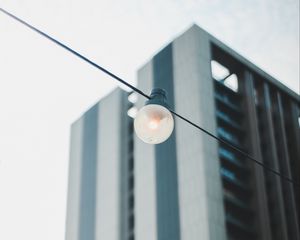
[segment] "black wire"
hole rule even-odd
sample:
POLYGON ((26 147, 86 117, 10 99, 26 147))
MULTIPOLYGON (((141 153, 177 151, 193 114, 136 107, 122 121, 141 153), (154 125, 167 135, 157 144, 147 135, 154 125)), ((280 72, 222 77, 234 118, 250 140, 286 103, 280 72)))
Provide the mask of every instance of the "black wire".
POLYGON ((28 23, 14 15, 0 7, 0 11, 14 19, 24 25, 56 44, 73 54, 78 57, 95 67, 103 72, 107 74, 115 79, 133 90, 138 93, 144 96, 145 98, 150 99, 150 96, 149 96, 140 90, 136 88, 124 80, 114 74, 106 69, 102 67, 86 57, 61 42, 57 40, 40 30, 28 23))
POLYGON ((179 118, 187 122, 203 132, 222 143, 239 153, 246 157, 246 158, 251 160, 255 162, 257 164, 261 166, 267 170, 280 177, 287 181, 299 186, 300 188, 300 184, 294 181, 290 178, 280 173, 269 167, 263 163, 259 161, 244 151, 230 143, 216 136, 199 126, 192 122, 186 118, 177 113, 171 109, 169 109, 171 113, 172 113, 179 118))
MULTIPOLYGON (((34 31, 39 34, 73 54, 88 63, 120 82, 146 98, 150 100, 150 96, 146 94, 142 91, 127 82, 106 69, 102 67, 94 62, 68 46, 57 40, 40 30, 28 23, 0 7, 0 11, 34 31)), ((300 183, 295 182, 290 178, 278 172, 259 161, 245 152, 239 148, 226 141, 225 141, 211 133, 184 117, 177 113, 173 109, 169 109, 174 115, 190 124, 213 138, 229 147, 239 153, 243 155, 248 159, 253 161, 267 170, 287 181, 299 186, 300 188, 300 183)))

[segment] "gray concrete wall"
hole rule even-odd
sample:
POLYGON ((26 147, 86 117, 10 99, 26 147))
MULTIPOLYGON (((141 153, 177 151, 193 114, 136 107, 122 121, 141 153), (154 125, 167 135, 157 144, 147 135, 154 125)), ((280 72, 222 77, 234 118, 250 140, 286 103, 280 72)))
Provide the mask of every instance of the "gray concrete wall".
MULTIPOLYGON (((155 150, 154 146, 144 143, 135 136, 135 147, 134 151, 135 165, 135 217, 136 222, 135 227, 135 236, 136 240, 157 240, 157 228, 156 195, 155 150)), ((150 93, 153 83, 153 67, 152 62, 150 62, 138 71, 138 77, 139 81, 137 86, 146 93, 150 93)), ((145 99, 139 96, 137 104, 138 109, 144 105, 145 99)))
POLYGON ((128 150, 128 131, 124 131, 128 128, 127 103, 127 93, 120 89, 116 89, 89 110, 78 120, 72 125, 71 134, 71 145, 69 173, 69 184, 66 235, 66 240, 88 240, 101 239, 120 240, 127 236, 127 209, 121 205, 125 200, 121 200, 127 189, 124 181, 126 177, 128 150))
POLYGON ((100 143, 98 147, 99 148, 97 172, 97 198, 96 239, 100 240, 104 239, 119 240, 124 233, 121 233, 121 201, 121 161, 125 161, 126 157, 124 149, 122 149, 122 144, 126 146, 126 141, 121 136, 121 129, 127 127, 126 123, 122 121, 122 113, 125 112, 122 103, 122 90, 117 89, 108 96, 100 101, 99 121, 100 125, 98 129, 98 134, 100 143))
POLYGON ((80 212, 80 198, 81 180, 80 182, 81 176, 81 167, 82 145, 83 127, 83 123, 84 119, 81 118, 72 125, 71 132, 70 158, 69 171, 69 176, 68 183, 69 181, 68 191, 67 210, 66 233, 66 240, 79 240, 80 212))
MULTIPOLYGON (((181 240, 219 240, 226 239, 226 233, 224 216, 221 180, 219 171, 220 167, 217 152, 217 143, 215 140, 183 121, 176 119, 176 129, 179 189, 180 216, 181 240)), ((174 81, 175 97, 175 110, 195 123, 213 133, 216 133, 214 94, 213 81, 211 76, 210 55, 210 45, 207 33, 196 26, 194 26, 173 42, 174 81)))
MULTIPOLYGON (((136 210, 136 240, 150 239, 155 240, 175 239, 188 240, 219 240, 226 239, 226 231, 225 226, 221 180, 219 172, 219 161, 217 153, 217 142, 185 122, 175 118, 175 130, 172 137, 168 141, 157 146, 147 145, 136 138, 135 144, 136 210)), ((138 87, 148 94, 153 87, 161 87, 166 89, 171 97, 168 102, 179 113, 212 132, 216 132, 213 80, 211 76, 209 36, 199 28, 194 26, 161 51, 138 72, 138 87)), ((138 107, 143 106, 145 98, 139 97, 138 107)))

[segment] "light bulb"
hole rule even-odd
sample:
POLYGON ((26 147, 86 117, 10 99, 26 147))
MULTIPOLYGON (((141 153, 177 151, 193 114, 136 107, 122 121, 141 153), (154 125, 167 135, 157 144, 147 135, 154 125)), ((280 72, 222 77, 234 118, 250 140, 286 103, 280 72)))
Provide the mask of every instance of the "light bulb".
POLYGON ((172 133, 174 126, 174 122, 173 117, 170 111, 165 107, 158 104, 148 104, 141 108, 138 113, 134 121, 134 125, 135 131, 138 137, 143 141, 150 144, 157 144, 161 143, 165 141, 169 138, 172 133))

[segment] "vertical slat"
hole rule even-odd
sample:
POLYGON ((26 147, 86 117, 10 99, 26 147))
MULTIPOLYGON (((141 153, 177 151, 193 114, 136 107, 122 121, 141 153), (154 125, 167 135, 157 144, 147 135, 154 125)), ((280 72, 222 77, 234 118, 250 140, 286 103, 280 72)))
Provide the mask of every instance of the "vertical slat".
MULTIPOLYGON (((271 166, 274 170, 280 172, 279 161, 276 150, 275 134, 274 129, 274 125, 272 117, 272 106, 269 87, 267 83, 264 83, 263 87, 264 95, 264 108, 267 124, 265 125, 267 133, 269 144, 268 143, 268 148, 270 152, 270 157, 269 161, 272 163, 271 166)), ((277 205, 276 207, 278 212, 280 216, 279 215, 278 221, 281 223, 276 227, 280 227, 282 235, 282 239, 288 239, 287 230, 287 225, 284 207, 283 194, 281 182, 282 180, 277 176, 273 176, 274 182, 274 186, 276 198, 277 205)))
MULTIPOLYGON (((283 107, 281 95, 278 91, 276 96, 278 104, 279 124, 279 128, 281 140, 282 159, 281 160, 284 167, 283 171, 284 175, 288 176, 289 178, 293 178, 292 177, 289 158, 290 158, 288 150, 287 139, 285 128, 284 119, 283 107)), ((284 186, 287 190, 285 197, 287 199, 286 206, 289 210, 290 214, 289 227, 290 227, 292 236, 290 236, 290 238, 297 239, 299 239, 299 232, 297 214, 295 210, 296 209, 295 198, 293 190, 293 186, 291 183, 287 182, 283 182, 284 186)))
MULTIPOLYGON (((294 165, 295 163, 294 169, 292 169, 294 180, 299 183, 300 181, 300 177, 299 172, 300 174, 300 163, 299 158, 300 160, 300 128, 299 124, 298 119, 300 116, 300 104, 299 100, 298 102, 291 101, 290 104, 290 120, 291 118, 289 128, 291 129, 289 138, 290 137, 289 141, 291 141, 293 145, 293 153, 289 156, 293 159, 294 165)), ((300 192, 298 186, 294 185, 295 196, 295 200, 298 213, 298 223, 300 223, 300 192)))
MULTIPOLYGON (((248 114, 246 118, 248 119, 248 127, 250 136, 250 140, 251 152, 256 159, 262 162, 262 155, 260 143, 260 138, 258 120, 256 108, 255 103, 255 96, 254 81, 253 76, 250 72, 246 71, 244 77, 244 81, 241 82, 241 88, 245 95, 245 103, 246 107, 248 114)), ((269 213, 267 203, 267 196, 265 184, 265 180, 264 171, 262 167, 255 164, 253 165, 254 173, 254 177, 256 193, 256 199, 258 207, 259 223, 260 233, 261 239, 267 240, 271 240, 271 231, 269 217, 269 213)))

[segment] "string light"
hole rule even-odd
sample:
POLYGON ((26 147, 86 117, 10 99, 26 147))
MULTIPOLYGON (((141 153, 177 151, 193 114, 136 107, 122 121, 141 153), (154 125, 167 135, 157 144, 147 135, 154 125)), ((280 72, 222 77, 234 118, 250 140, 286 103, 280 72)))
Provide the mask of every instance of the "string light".
POLYGON ((153 144, 157 144, 161 143, 165 141, 169 138, 173 131, 174 127, 174 121, 173 117, 171 113, 168 109, 166 102, 166 92, 162 89, 156 88, 151 91, 150 99, 146 102, 145 106, 140 109, 135 118, 134 123, 135 132, 140 139, 146 143, 153 144))
MULTIPOLYGON (((40 30, 28 23, 0 7, 0 11, 22 24, 56 44, 93 66, 103 72, 130 88, 134 91, 138 93, 148 99, 152 98, 139 89, 133 86, 126 81, 122 79, 106 69, 79 53, 73 49, 40 30)), ((226 141, 225 141, 211 133, 184 117, 177 113, 173 110, 167 107, 165 108, 174 115, 198 129, 220 142, 224 144, 239 153, 244 156, 248 159, 263 167, 264 169, 269 171, 278 176, 282 179, 288 181, 296 186, 300 187, 300 183, 296 182, 292 179, 269 167, 265 164, 259 161, 242 150, 226 141)), ((152 128, 156 125, 154 122, 149 123, 152 128)), ((170 135, 173 132, 171 131, 170 135)), ((165 140, 169 137, 168 136, 165 140)), ((173 126, 172 129, 173 131, 173 126)))

